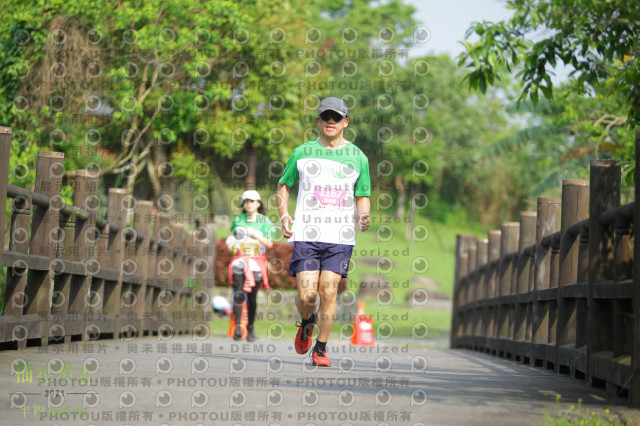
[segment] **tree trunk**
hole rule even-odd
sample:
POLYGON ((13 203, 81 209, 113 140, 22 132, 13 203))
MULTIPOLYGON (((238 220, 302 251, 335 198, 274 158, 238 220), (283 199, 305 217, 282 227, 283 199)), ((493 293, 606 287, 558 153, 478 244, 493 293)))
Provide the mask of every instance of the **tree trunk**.
POLYGON ((418 188, 412 188, 411 195, 410 207, 409 211, 408 220, 406 221, 405 234, 405 239, 410 242, 410 246, 412 249, 414 244, 413 239, 413 232, 417 219, 418 214, 418 210, 415 201, 414 203, 415 196, 418 191, 419 186, 418 188))
POLYGON ((162 178, 159 168, 166 160, 167 156, 164 147, 156 138, 148 142, 153 144, 147 167, 152 185, 155 198, 159 197, 162 193, 166 192, 166 179, 162 178))
MULTIPOLYGON (((217 191, 219 194, 218 200, 226 200, 230 199, 226 196, 225 186, 219 174, 216 169, 212 168, 213 182, 212 193, 211 198, 212 196, 211 204, 212 214, 212 218, 214 213, 213 206, 213 191, 217 191)), ((223 209, 224 214, 229 215, 231 214, 231 210, 228 202, 221 202, 220 205, 223 209)))
POLYGON ((396 175, 395 180, 395 187, 398 192, 397 204, 396 209, 396 219, 400 220, 405 217, 405 207, 407 195, 406 194, 406 189, 405 184, 403 179, 401 175, 396 175))
POLYGON ((246 149, 248 168, 248 173, 246 179, 246 190, 255 189, 256 181, 256 172, 257 152, 257 148, 249 141, 246 149))

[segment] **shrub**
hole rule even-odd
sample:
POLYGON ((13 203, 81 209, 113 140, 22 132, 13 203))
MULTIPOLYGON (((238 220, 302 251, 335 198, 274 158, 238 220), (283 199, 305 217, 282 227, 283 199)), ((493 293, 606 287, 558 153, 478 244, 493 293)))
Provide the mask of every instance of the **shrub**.
MULTIPOLYGON (((270 287, 281 289, 296 289, 296 282, 295 277, 290 277, 288 271, 293 249, 293 245, 288 243, 280 243, 274 242, 273 247, 267 250, 267 269, 270 287)), ((225 242, 225 239, 221 239, 216 242, 215 249, 215 286, 226 287, 230 286, 228 266, 233 257, 225 242)), ((347 279, 341 279, 338 289, 339 293, 346 289, 348 283, 347 279)))
MULTIPOLYGON (((267 271, 270 285, 272 288, 287 289, 295 289, 296 285, 295 278, 289 276, 288 269, 293 249, 293 245, 286 243, 274 243, 272 248, 267 249, 267 271)), ((216 242, 215 251, 215 278, 216 286, 230 286, 228 266, 233 257, 231 252, 226 245, 225 239, 221 239, 216 242)))

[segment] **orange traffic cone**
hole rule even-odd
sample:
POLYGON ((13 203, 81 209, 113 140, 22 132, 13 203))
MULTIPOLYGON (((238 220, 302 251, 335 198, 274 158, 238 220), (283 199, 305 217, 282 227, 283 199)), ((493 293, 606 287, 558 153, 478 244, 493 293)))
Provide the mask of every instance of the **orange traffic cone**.
MULTIPOLYGON (((247 338, 248 332, 247 327, 248 323, 248 319, 247 304, 245 301, 243 304, 241 318, 241 331, 243 340, 247 338)), ((236 323, 234 314, 232 314, 228 331, 228 335, 231 339, 233 337, 235 330, 236 323)))
POLYGON ((374 336, 373 321, 371 317, 365 314, 365 303, 361 300, 358 304, 356 317, 355 317, 351 344, 354 345, 373 346, 374 342, 374 336))

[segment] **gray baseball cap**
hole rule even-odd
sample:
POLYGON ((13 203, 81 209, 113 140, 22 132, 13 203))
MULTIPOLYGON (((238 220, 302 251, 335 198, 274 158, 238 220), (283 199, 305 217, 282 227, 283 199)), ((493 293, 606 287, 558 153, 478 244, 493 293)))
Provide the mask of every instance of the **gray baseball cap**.
POLYGON ((345 117, 348 115, 348 109, 345 103, 342 99, 335 97, 330 97, 323 99, 320 103, 318 111, 318 115, 327 110, 331 110, 336 112, 345 117))

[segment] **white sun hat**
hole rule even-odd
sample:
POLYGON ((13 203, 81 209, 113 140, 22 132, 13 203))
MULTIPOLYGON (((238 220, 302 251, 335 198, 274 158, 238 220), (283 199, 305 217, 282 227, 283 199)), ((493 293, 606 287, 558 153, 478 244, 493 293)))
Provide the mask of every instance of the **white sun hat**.
POLYGON ((247 190, 243 192, 242 197, 242 202, 246 201, 247 200, 252 200, 261 201, 261 198, 259 194, 256 190, 247 190))

